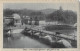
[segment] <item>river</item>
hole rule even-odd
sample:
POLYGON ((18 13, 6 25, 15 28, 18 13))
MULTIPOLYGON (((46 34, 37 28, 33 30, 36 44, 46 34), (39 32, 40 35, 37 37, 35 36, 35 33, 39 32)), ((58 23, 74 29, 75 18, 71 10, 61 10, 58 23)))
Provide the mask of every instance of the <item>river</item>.
POLYGON ((42 43, 41 43, 35 39, 33 39, 27 36, 25 36, 19 33, 15 34, 17 32, 19 32, 19 30, 22 31, 19 29, 12 31, 14 32, 13 37, 14 35, 14 39, 10 38, 9 39, 5 38, 4 39, 3 44, 3 48, 50 48, 50 46, 46 45, 42 43))

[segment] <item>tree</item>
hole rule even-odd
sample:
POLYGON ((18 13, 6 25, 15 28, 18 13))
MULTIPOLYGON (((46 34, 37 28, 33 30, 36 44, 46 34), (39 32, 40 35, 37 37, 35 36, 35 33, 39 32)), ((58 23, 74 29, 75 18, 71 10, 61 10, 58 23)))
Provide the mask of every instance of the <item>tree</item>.
POLYGON ((71 24, 75 24, 77 21, 77 14, 74 12, 69 10, 65 11, 58 10, 50 14, 46 17, 47 19, 47 21, 57 21, 62 23, 71 24))
POLYGON ((5 17, 10 16, 15 12, 13 10, 9 9, 4 9, 3 12, 3 16, 7 16, 5 17))

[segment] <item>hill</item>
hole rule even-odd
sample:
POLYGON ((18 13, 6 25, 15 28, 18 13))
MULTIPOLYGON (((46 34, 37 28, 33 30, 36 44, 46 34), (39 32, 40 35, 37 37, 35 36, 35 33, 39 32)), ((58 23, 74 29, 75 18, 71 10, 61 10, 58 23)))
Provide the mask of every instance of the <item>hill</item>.
POLYGON ((44 9, 39 11, 43 12, 42 13, 46 14, 50 14, 54 12, 55 11, 57 11, 57 9, 44 9))

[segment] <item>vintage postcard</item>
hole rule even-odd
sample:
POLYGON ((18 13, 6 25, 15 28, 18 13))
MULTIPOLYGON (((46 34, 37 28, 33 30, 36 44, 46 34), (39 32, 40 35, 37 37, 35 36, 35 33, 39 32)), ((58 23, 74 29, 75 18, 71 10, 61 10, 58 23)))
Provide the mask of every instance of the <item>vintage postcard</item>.
POLYGON ((0 12, 2 13, 1 16, 2 14, 1 20, 0 20, 2 24, 1 29, 2 30, 1 37, 2 37, 1 40, 2 43, 1 44, 2 48, 1 51, 10 51, 8 50, 13 51, 11 50, 19 51, 17 50, 24 51, 67 51, 65 50, 72 51, 79 51, 80 46, 79 43, 79 35, 80 37, 79 32, 79 1, 77 0, 50 0, 51 1, 47 0, 40 1, 38 0, 33 0, 35 1, 32 0, 28 1, 30 0, 16 1, 17 0, 10 1, 6 0, 5 2, 5 0, 1 2, 0 7, 1 5, 1 10, 0 12))

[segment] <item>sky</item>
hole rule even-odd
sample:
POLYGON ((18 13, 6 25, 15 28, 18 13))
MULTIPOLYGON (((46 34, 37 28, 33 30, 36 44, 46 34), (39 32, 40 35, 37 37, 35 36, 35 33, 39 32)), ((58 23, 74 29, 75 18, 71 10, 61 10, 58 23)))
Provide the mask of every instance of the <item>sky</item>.
POLYGON ((60 5, 63 9, 64 10, 69 10, 76 11, 76 6, 77 8, 76 4, 72 3, 65 3, 67 4, 63 3, 59 4, 61 3, 4 3, 3 6, 4 9, 8 8, 13 9, 27 9, 36 10, 49 9, 59 9, 60 5))

